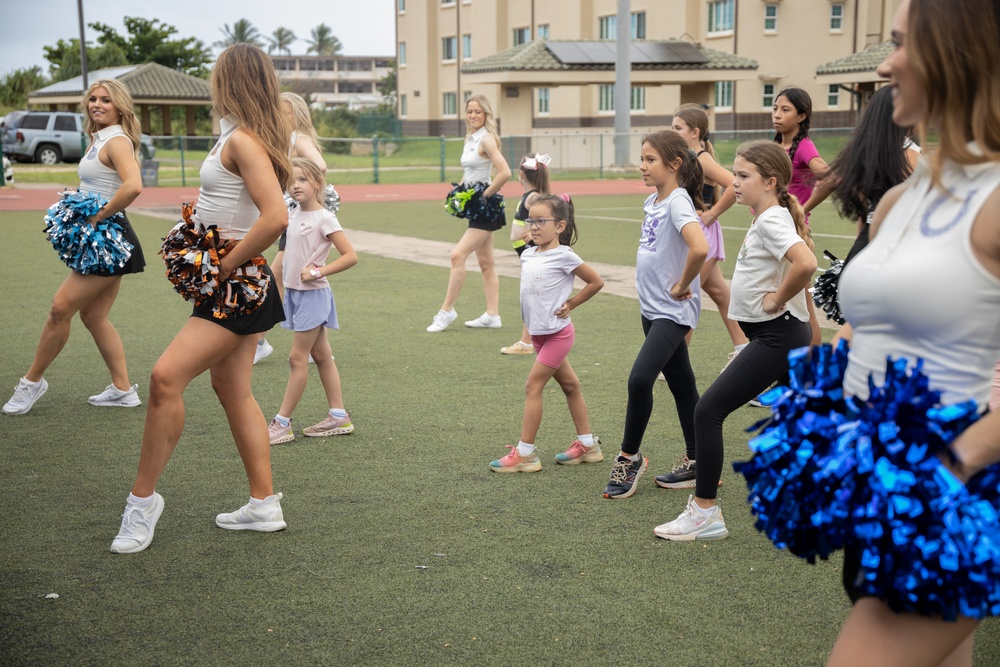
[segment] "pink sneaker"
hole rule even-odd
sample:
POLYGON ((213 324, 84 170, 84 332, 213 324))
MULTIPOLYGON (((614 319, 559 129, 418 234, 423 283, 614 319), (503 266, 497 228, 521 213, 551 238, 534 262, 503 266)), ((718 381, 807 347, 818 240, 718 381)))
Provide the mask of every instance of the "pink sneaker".
POLYGON ((507 445, 507 448, 511 450, 508 454, 500 459, 492 461, 489 465, 491 470, 500 473, 533 472, 540 471, 542 466, 538 456, 537 449, 529 457, 524 457, 519 454, 516 447, 507 445))
POLYGON ((326 418, 320 422, 303 430, 304 435, 311 437, 324 437, 334 435, 350 434, 354 429, 349 412, 345 418, 341 419, 335 418, 328 413, 326 418))
POLYGON ((598 462, 603 461, 604 458, 600 448, 600 441, 598 438, 593 445, 589 448, 580 441, 576 439, 567 450, 556 455, 555 458, 557 463, 567 465, 573 465, 584 463, 598 462))
POLYGON ((295 439, 290 419, 288 426, 282 426, 278 419, 273 419, 268 426, 269 437, 271 445, 275 445, 289 442, 295 439))

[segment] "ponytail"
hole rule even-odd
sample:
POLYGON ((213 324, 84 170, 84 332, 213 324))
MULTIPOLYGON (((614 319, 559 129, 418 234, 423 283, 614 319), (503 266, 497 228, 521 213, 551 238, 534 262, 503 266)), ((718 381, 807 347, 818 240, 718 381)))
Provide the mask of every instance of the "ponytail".
POLYGON ((578 233, 574 213, 574 204, 569 194, 535 194, 530 205, 546 205, 555 219, 566 221, 566 228, 560 233, 559 240, 561 245, 572 246, 578 241, 578 233))
POLYGON ((695 154, 689 150, 683 154, 681 165, 678 170, 677 175, 678 184, 687 191, 697 211, 704 210, 705 206, 702 197, 702 193, 704 182, 704 177, 703 170, 695 154))
POLYGON ((793 220, 796 232, 803 240, 811 251, 814 250, 814 244, 809 227, 806 223, 805 212, 796 196, 788 192, 787 187, 781 187, 778 196, 778 201, 780 205, 788 210, 793 220))

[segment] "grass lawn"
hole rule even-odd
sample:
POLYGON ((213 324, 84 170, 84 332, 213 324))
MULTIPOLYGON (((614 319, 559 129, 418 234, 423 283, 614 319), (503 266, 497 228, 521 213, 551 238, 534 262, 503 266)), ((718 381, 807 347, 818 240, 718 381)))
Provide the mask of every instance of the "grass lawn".
MULTIPOLYGON (((424 332, 444 293, 448 270, 362 254, 360 265, 332 279, 343 330, 329 334, 357 430, 349 436, 307 440, 300 429, 321 418, 325 405, 315 372, 294 416, 298 439, 271 451, 277 489, 283 492, 288 531, 269 535, 219 530, 213 516, 246 502, 245 474, 207 377, 198 377, 186 391, 186 429, 158 487, 167 504, 149 550, 120 557, 107 552, 135 472, 146 406, 132 410, 90 407, 85 399, 110 382, 94 343, 78 321, 62 354, 45 374, 51 388, 28 416, 0 416, 1 475, 0 641, 7 665, 183 664, 198 665, 620 665, 813 665, 823 663, 850 606, 840 587, 840 555, 813 567, 777 550, 753 528, 744 486, 728 464, 748 456, 745 430, 763 413, 743 407, 725 423, 727 458, 720 495, 731 537, 717 543, 670 543, 654 539, 651 529, 681 512, 688 494, 657 489, 650 478, 672 466, 683 450, 674 406, 662 382, 643 449, 652 464, 635 497, 617 502, 600 498, 623 427, 627 376, 642 337, 636 300, 600 294, 573 314, 579 338, 570 358, 583 382, 594 431, 603 438, 606 462, 565 468, 551 460, 575 435, 561 394, 550 386, 539 439, 545 468, 533 475, 496 475, 486 465, 517 440, 530 359, 497 353, 518 335, 517 281, 501 278, 502 330, 450 329, 435 336, 424 332)), ((42 213, 1 213, 0 218, 10 249, 2 273, 18 286, 0 320, 5 349, 0 386, 9 391, 29 366, 52 295, 66 273, 42 235, 42 213)), ((191 311, 164 278, 156 249, 170 222, 131 215, 144 246, 148 271, 125 279, 111 318, 125 342, 132 379, 146 401, 150 368, 191 311)), ((583 256, 591 261, 634 262, 640 201, 611 197, 579 197, 583 256)), ((460 229, 436 204, 347 204, 342 213, 345 226, 454 241, 460 229)), ((277 352, 254 368, 253 391, 267 418, 274 414, 284 392, 291 335, 278 327, 269 337, 277 352)), ((708 312, 693 341, 692 360, 702 390, 713 380, 730 346, 718 316, 708 312)), ((1000 659, 1000 623, 990 620, 978 632, 976 665, 995 665, 1000 659)), ((471 318, 483 309, 480 282, 473 274, 456 308, 471 318)), ((814 224, 849 237, 852 227, 817 214, 814 224)), ((735 254, 740 233, 727 230, 727 248, 735 254)), ((724 224, 735 227, 747 222, 731 211, 724 224)))

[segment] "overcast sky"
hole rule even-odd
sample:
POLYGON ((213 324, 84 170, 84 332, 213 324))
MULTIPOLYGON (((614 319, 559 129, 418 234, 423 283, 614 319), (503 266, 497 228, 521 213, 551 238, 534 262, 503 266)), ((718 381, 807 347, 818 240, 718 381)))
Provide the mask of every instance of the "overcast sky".
MULTIPOLYGON (((307 47, 305 40, 316 25, 326 23, 342 43, 344 55, 393 55, 395 51, 395 0, 164 0, 160 2, 124 2, 120 0, 83 0, 85 23, 101 22, 113 26, 124 36, 123 16, 137 16, 148 19, 158 19, 177 28, 176 38, 192 36, 202 40, 208 46, 223 38, 221 28, 242 18, 248 19, 263 35, 268 36, 279 26, 289 28, 300 39, 291 46, 293 54, 304 54, 307 47)), ((48 74, 48 63, 44 58, 43 46, 53 45, 61 38, 68 40, 79 35, 77 0, 0 0, 3 34, 0 50, 0 74, 37 64, 48 74)), ((87 40, 95 43, 96 32, 86 27, 87 40)))

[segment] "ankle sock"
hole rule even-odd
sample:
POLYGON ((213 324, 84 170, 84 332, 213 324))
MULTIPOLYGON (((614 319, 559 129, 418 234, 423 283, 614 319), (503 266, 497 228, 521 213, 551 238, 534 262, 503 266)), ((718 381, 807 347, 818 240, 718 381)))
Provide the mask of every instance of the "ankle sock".
POLYGON ((525 457, 531 456, 535 452, 536 448, 534 444, 529 443, 525 443, 520 440, 516 448, 520 456, 525 457))
POLYGON ((274 418, 283 427, 287 427, 290 425, 291 417, 285 417, 277 413, 274 418))
POLYGON ((641 452, 638 452, 632 455, 626 454, 625 452, 621 452, 619 456, 620 458, 624 458, 630 461, 635 462, 639 461, 641 458, 641 452))
POLYGON ((127 501, 128 504, 142 508, 149 506, 152 503, 153 497, 152 493, 149 497, 138 497, 130 492, 127 501))
POLYGON ((741 352, 748 344, 740 344, 734 346, 734 350, 737 352, 741 352))
POLYGON ((347 418, 347 413, 345 409, 340 409, 330 408, 329 413, 333 418, 341 420, 347 418))
POLYGON ((593 434, 578 434, 577 439, 588 448, 594 446, 594 439, 593 434))

